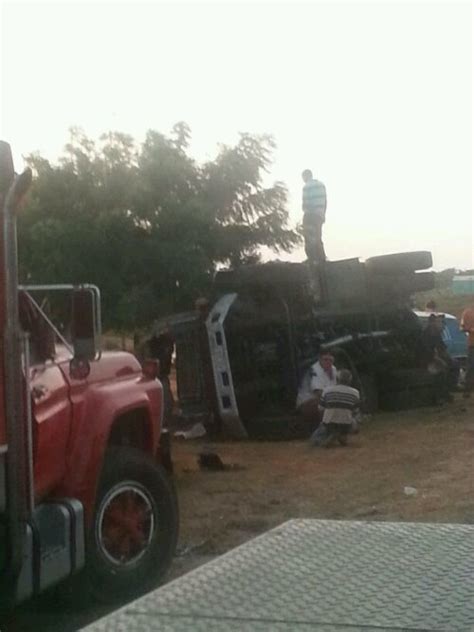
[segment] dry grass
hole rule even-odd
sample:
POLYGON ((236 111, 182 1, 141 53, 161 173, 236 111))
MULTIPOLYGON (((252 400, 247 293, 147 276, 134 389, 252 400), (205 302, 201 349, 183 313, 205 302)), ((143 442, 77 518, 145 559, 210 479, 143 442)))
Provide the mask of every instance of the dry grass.
POLYGON ((445 407, 376 416, 354 437, 347 448, 320 449, 310 448, 306 442, 272 443, 233 442, 208 444, 196 443, 176 444, 174 450, 181 511, 181 550, 194 552, 183 556, 175 571, 179 573, 199 563, 199 556, 209 559, 288 519, 298 517, 346 519, 474 523, 472 446, 474 437, 473 403, 458 399, 456 403, 445 407), (219 472, 199 471, 196 455, 207 446, 219 454, 224 462, 239 464, 244 469, 219 472), (416 487, 418 492, 417 496, 405 496, 404 486, 416 487))

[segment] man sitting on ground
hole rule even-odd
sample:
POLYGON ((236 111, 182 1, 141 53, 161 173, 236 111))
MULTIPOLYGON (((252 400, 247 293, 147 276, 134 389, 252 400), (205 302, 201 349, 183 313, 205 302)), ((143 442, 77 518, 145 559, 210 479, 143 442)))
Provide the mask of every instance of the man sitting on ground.
POLYGON ((311 423, 313 427, 319 423, 319 402, 322 391, 325 387, 336 384, 336 369, 334 365, 334 358, 331 353, 324 351, 320 353, 318 361, 311 366, 304 376, 299 389, 296 402, 296 408, 298 413, 307 421, 311 423))
POLYGON ((321 396, 319 406, 323 413, 323 417, 321 425, 310 438, 311 445, 324 446, 328 447, 337 440, 340 444, 345 446, 347 443, 347 438, 359 413, 360 403, 360 396, 358 390, 350 386, 352 382, 352 373, 346 369, 342 369, 337 376, 337 384, 333 386, 329 386, 324 389, 321 396))

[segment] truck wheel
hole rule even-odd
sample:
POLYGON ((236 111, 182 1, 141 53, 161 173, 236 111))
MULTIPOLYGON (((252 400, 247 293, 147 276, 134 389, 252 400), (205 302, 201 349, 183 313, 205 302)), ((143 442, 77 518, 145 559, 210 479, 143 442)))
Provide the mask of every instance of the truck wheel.
POLYGON ((368 269, 372 272, 384 274, 394 274, 412 272, 416 270, 424 270, 432 267, 432 257, 431 252, 427 251, 411 251, 413 252, 399 253, 371 257, 365 262, 368 269))
POLYGON ((137 449, 117 447, 107 450, 98 492, 93 523, 88 536, 88 556, 86 567, 93 596, 99 600, 109 602, 136 595, 154 587, 170 566, 176 546, 178 531, 178 508, 175 491, 164 469, 137 449))

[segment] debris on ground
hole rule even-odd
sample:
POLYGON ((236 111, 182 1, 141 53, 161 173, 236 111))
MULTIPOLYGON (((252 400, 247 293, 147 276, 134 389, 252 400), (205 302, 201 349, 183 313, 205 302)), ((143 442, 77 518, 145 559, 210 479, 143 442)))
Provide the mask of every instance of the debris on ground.
POLYGON ((407 496, 415 496, 418 494, 418 490, 414 487, 409 486, 405 486, 404 489, 404 494, 407 496))
POLYGON ((206 430, 204 426, 200 421, 192 426, 189 430, 180 430, 175 432, 174 435, 175 438, 181 438, 187 440, 195 439, 200 438, 206 435, 206 430))
POLYGON ((201 541, 196 544, 189 544, 177 549, 176 553, 176 557, 184 557, 196 552, 203 547, 209 542, 209 538, 208 538, 201 541))
POLYGON ((229 468, 223 463, 219 455, 215 453, 208 452, 206 453, 200 453, 198 456, 198 461, 200 469, 205 469, 213 471, 223 471, 229 468))
POLYGON ((238 464, 233 463, 229 464, 224 463, 220 457, 217 453, 209 452, 203 452, 198 455, 198 463, 200 468, 205 470, 214 471, 218 471, 241 470, 246 468, 238 464))

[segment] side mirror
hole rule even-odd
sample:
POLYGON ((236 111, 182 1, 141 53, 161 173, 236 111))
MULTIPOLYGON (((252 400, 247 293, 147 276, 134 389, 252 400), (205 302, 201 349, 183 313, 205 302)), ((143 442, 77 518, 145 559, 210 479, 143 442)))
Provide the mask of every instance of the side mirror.
POLYGON ((74 352, 74 357, 79 360, 93 361, 99 354, 100 337, 98 331, 98 306, 96 293, 91 288, 78 288, 73 290, 72 297, 72 341, 74 352))

